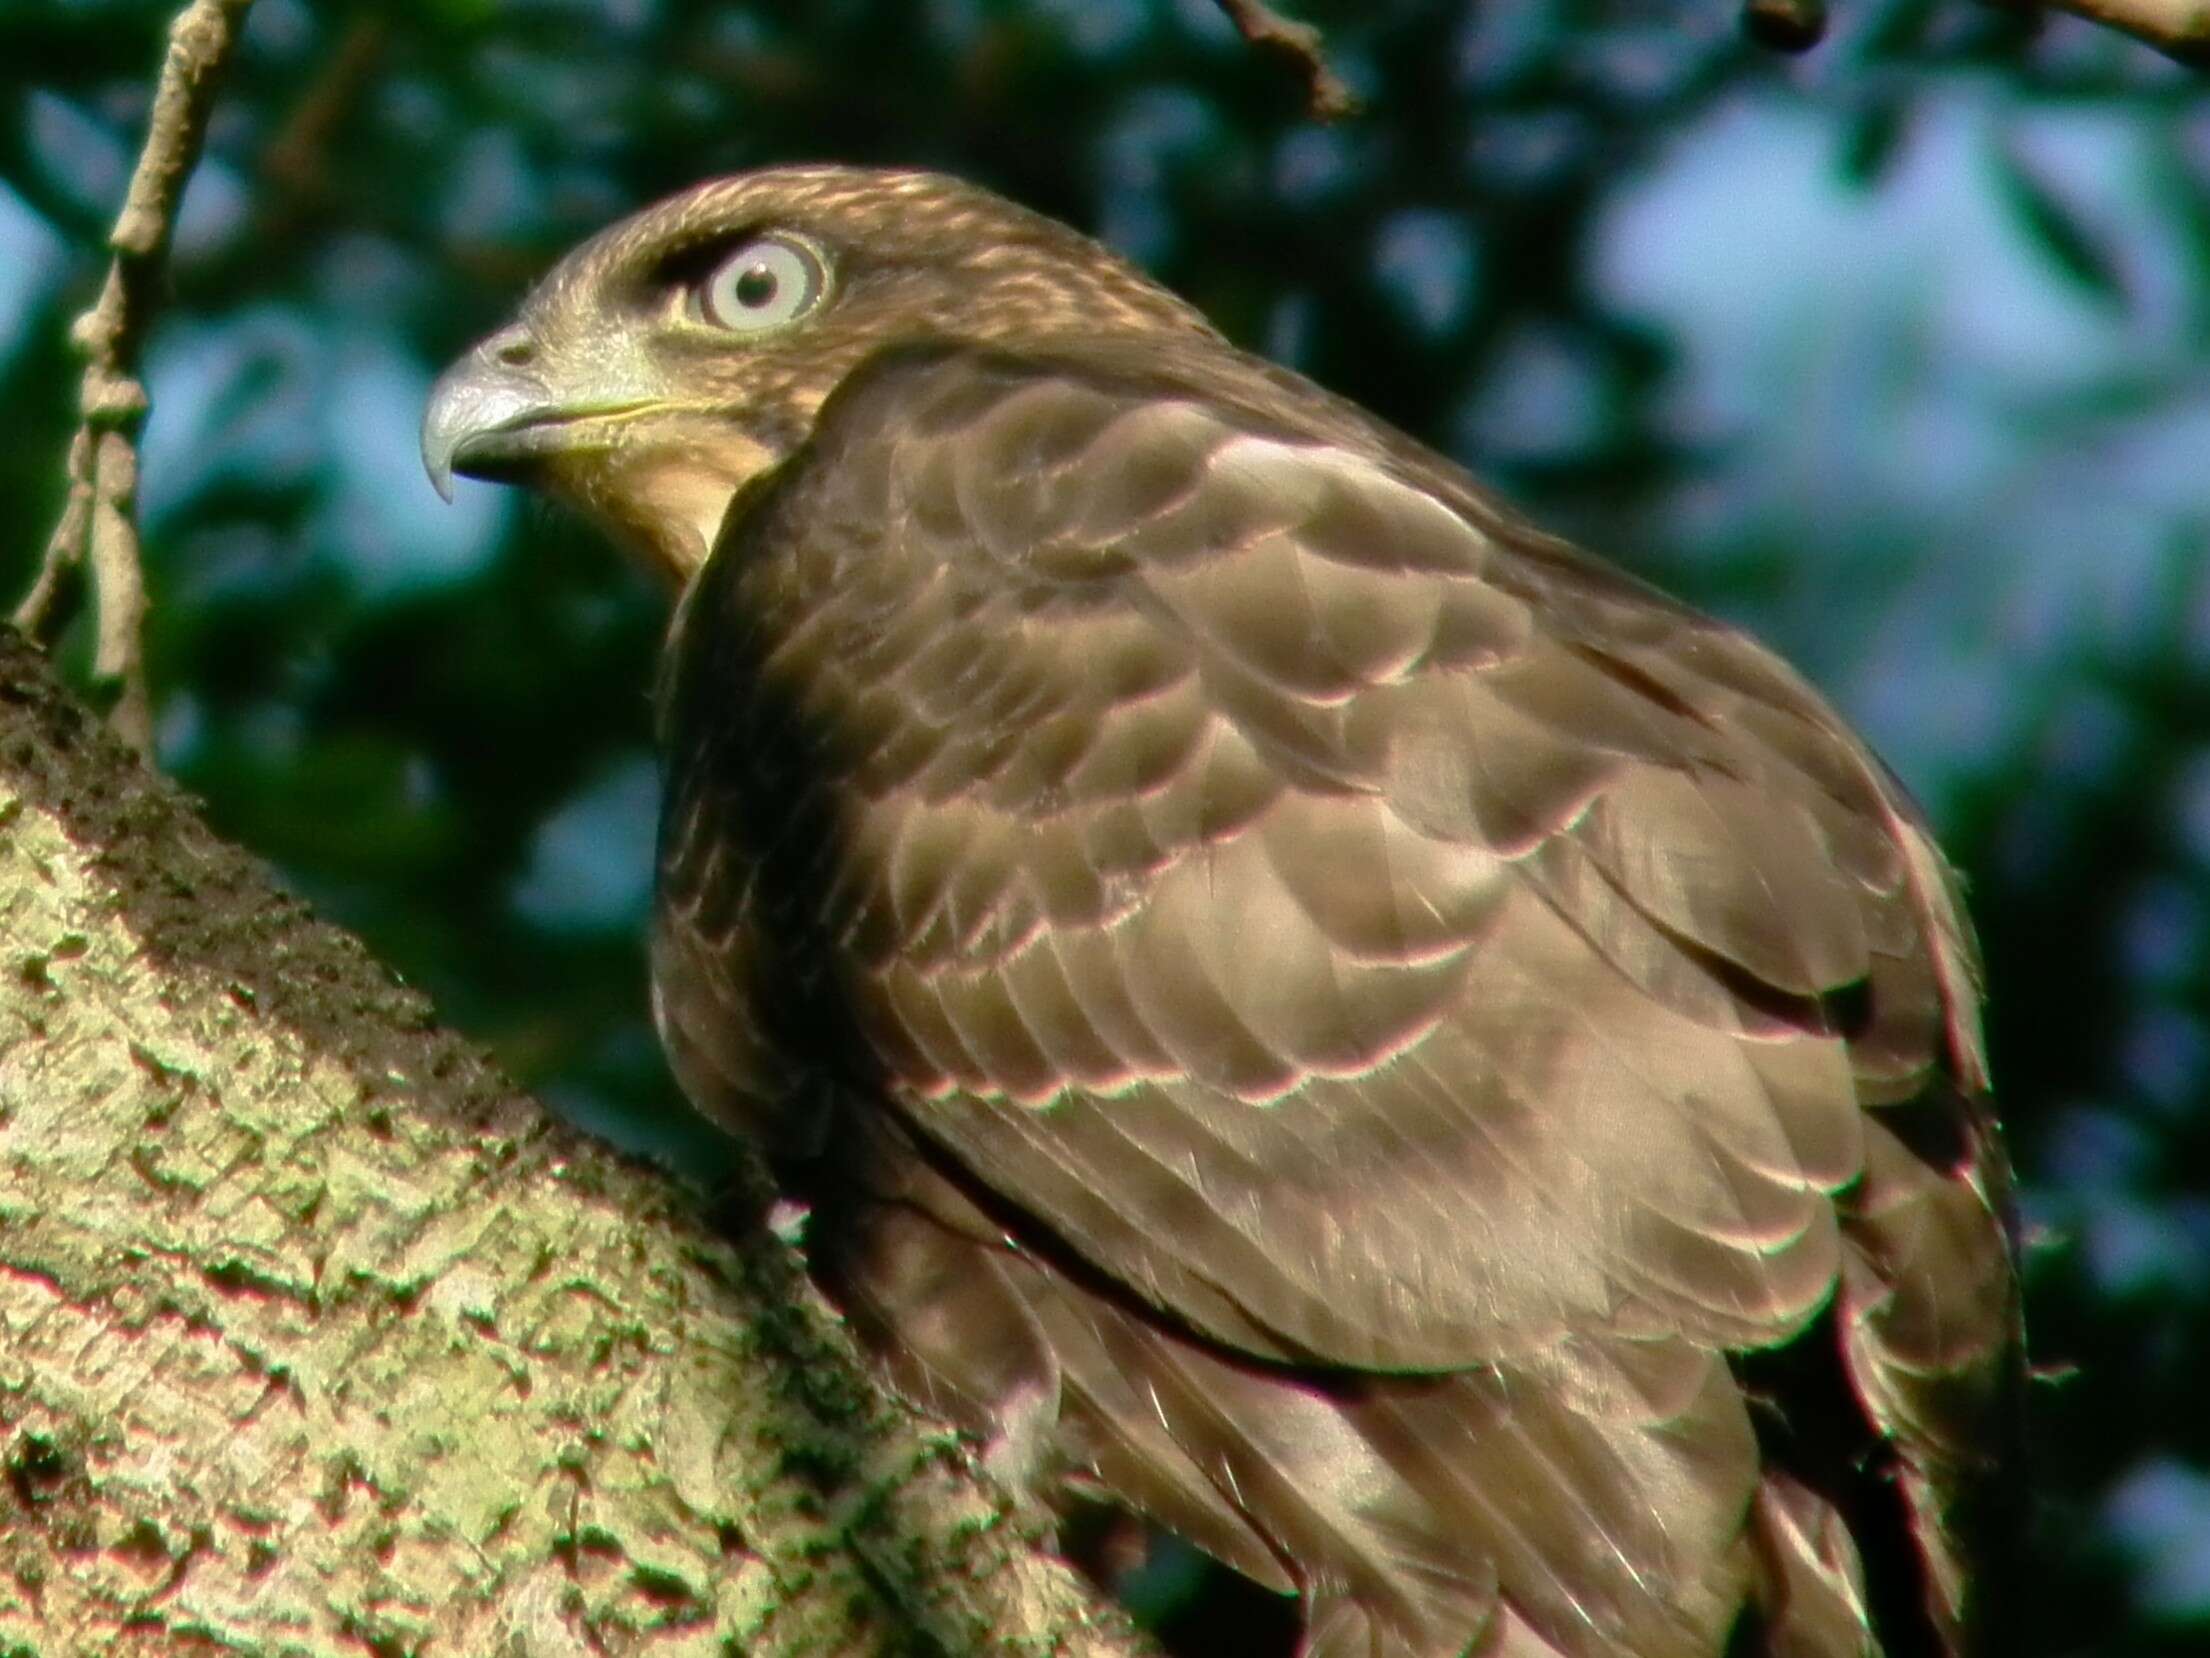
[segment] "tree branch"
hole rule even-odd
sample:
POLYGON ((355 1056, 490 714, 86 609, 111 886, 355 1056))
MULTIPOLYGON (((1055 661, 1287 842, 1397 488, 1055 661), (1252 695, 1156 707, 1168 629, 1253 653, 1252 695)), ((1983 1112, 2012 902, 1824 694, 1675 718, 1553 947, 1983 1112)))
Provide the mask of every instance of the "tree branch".
POLYGON ((2129 34, 2187 66, 2200 70, 2210 69, 2210 0, 2053 0, 2059 9, 2129 34))
MULTIPOLYGON (((33 647, 0 626, 0 1215, 0 1651, 142 1650, 187 1641, 222 1651, 404 1652, 865 1654, 913 1649, 1129 1658, 1141 1644, 1066 1566, 1045 1556, 957 1441, 884 1397, 783 1246, 756 1224, 718 1233, 666 1175, 582 1137, 521 1096, 348 937, 309 918, 68 698, 33 647)), ((737 1207, 755 1214, 767 1188, 756 1176, 737 1207)))
POLYGON ((199 157, 217 88, 250 0, 195 0, 170 25, 169 44, 152 103, 148 133, 108 242, 114 256, 99 297, 72 327, 71 340, 86 363, 80 387, 80 426, 68 451, 68 497, 32 587, 16 611, 16 625, 44 641, 58 624, 62 588, 89 564, 97 609, 94 677, 114 698, 109 721, 142 754, 151 748, 151 710, 141 649, 145 603, 135 516, 137 477, 135 441, 148 409, 137 367, 185 185, 199 157))
POLYGON ((1215 0, 1249 45, 1287 60, 1305 81, 1307 112, 1315 120, 1328 124, 1357 112, 1358 100, 1327 62, 1322 34, 1317 28, 1281 17, 1265 0, 1215 0))
MULTIPOLYGON (((1986 5, 2034 16, 2051 7, 2130 35, 2179 62, 2199 70, 2210 69, 2210 0, 1981 0, 1986 5)), ((1743 32, 1753 41, 1772 50, 1795 53, 1810 49, 1823 39, 1828 21, 1826 0, 1740 0, 1743 32)))

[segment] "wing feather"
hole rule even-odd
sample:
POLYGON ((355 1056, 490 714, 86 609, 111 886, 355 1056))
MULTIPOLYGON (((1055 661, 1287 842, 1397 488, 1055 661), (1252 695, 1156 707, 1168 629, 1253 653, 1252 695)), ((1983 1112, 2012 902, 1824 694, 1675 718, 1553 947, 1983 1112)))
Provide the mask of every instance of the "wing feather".
MULTIPOLYGON (((669 686, 672 792, 661 879, 660 1013, 709 1107, 792 1074, 780 1051, 860 1036, 867 1079, 912 1137, 1012 1219, 977 1294, 1108 1482, 1258 1577, 1313 1593, 1312 1652, 1445 1651, 1438 1630, 1485 1631, 1495 1652, 1708 1653, 1752 1583, 1781 1651, 1859 1652, 1864 1590, 1835 1511, 1760 1463, 1724 1353, 1787 1344, 1834 1304, 1849 1382, 1898 1454, 1945 1639, 1961 1614, 1949 1524, 2017 1351, 2001 1153, 1983 1126, 1978 970, 1951 876, 1902 791, 1807 685, 1758 647, 1513 522, 1450 467, 1271 369, 1165 386, 1101 355, 1031 362, 948 348, 889 355, 831 399, 812 444, 732 525, 684 610, 669 686), (834 932, 818 965, 765 937, 756 894, 776 868, 813 882, 834 932), (789 789, 794 754, 832 779, 835 799, 796 835, 731 802, 789 789), (772 1013, 790 962, 850 1000, 851 1028, 772 1013), (1367 1397, 1298 1391, 1281 1365, 1399 1377, 1367 1397), (1898 1113, 1971 1128, 1945 1163, 1898 1113), (1483 1540, 1476 1558, 1433 1541, 1461 1521, 1483 1540)), ((1006 1378, 959 1380, 937 1319, 948 1246, 928 1235, 905 1266, 857 1255, 849 1276, 940 1391, 972 1410, 1006 1378)))

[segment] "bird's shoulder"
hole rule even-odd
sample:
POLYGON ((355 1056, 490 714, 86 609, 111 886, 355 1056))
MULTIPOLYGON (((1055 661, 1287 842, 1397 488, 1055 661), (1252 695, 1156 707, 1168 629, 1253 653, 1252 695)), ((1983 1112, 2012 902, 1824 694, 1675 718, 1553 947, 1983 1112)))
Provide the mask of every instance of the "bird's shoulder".
POLYGON ((733 520, 689 607, 691 740, 674 745, 661 907, 684 918, 716 914, 714 871, 749 865, 723 844, 731 824, 770 814, 760 858, 788 855, 846 972, 865 1039, 926 1134, 1112 1274, 1219 1336, 1257 1350, 1380 1365, 1468 1363, 1588 1316, 1734 1346, 1770 1342, 1816 1309, 1838 1270, 1832 1196, 1864 1167, 1863 1107, 1915 1098, 1942 1069, 1978 1084, 1977 990, 1969 940, 1945 865, 1902 793, 1817 693, 1757 644, 1522 524, 1446 462, 1345 404, 1251 360, 1084 348, 1024 354, 929 344, 884 354, 832 397, 807 448, 733 520), (760 773, 790 729, 835 773, 828 820, 789 811, 815 785, 760 773), (739 728, 725 715, 735 651, 791 720, 739 728))
MULTIPOLYGON (((782 471, 788 495, 811 499, 827 484, 930 467, 938 485, 964 485, 963 506, 985 505, 973 487, 985 482, 1039 510, 1081 508, 1089 528, 1115 528, 1115 513, 1134 519, 1168 517, 1198 496, 1274 494, 1282 511, 1305 509, 1301 532, 1352 563, 1431 575, 1462 573, 1476 564, 1467 543, 1493 542, 1516 568, 1493 572, 1507 584, 1537 595, 1547 584, 1690 621, 1696 613, 1616 566, 1542 530, 1453 461, 1307 376, 1214 338, 1067 334, 1023 348, 928 337, 886 345, 861 361, 825 400, 810 438, 782 471), (1376 510, 1428 518, 1428 537, 1390 535, 1408 526, 1360 514, 1359 494, 1376 510)), ((1232 526, 1202 518, 1181 522, 1182 541, 1159 537, 1160 553, 1232 551, 1232 526)))
MULTIPOLYGON (((810 441, 733 537, 742 609, 793 618, 815 651, 914 682, 895 712, 900 727, 941 726, 946 777, 961 733, 986 748, 993 805, 1005 805, 1031 771, 1001 768, 1008 736, 1094 747, 1109 726, 1143 727, 1154 762, 1135 765, 1130 785, 1154 798, 1168 754, 1226 726, 1253 760, 1244 783, 1214 743, 1208 792, 1256 802, 1261 772, 1303 797, 1383 800, 1395 828, 1539 868, 1586 857, 1680 939, 1797 996, 1858 981, 1869 950, 1861 912, 1874 896, 1903 898, 1952 1016, 1947 1034, 1960 1074, 1979 1087, 1979 966, 1954 881, 1909 794, 1818 691, 1760 642, 1532 524, 1452 461, 1298 374, 1216 340, 1063 339, 1025 351, 925 340, 879 351, 828 400, 810 441), (928 693, 942 668, 927 646, 950 650, 971 700, 928 693)), ((1055 783, 1033 797, 1049 813, 1067 803, 1055 783)), ((1873 948, 1901 949, 1894 921, 1873 948)))

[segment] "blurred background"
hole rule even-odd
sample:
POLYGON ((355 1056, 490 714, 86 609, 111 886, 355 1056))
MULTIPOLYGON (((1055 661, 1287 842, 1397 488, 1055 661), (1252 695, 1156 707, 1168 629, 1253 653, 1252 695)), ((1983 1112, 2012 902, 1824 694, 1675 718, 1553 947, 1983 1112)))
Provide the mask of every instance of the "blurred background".
MULTIPOLYGON (((2063 18, 2040 28, 1960 0, 1839 0, 1832 38, 1797 60, 1745 46, 1726 0, 1307 0, 1367 113, 1329 130, 1305 124, 1296 77, 1242 46, 1209 0, 528 0, 260 1, 182 215, 171 300, 151 344, 143 490, 161 762, 293 887, 367 940, 546 1099, 630 1145, 710 1170, 714 1153, 665 1080, 646 1014, 642 944, 655 795, 646 694, 665 601, 573 522, 482 484, 443 507, 420 473, 415 430, 430 377, 562 250, 612 217, 705 174, 783 159, 884 161, 948 167, 1094 231, 1196 300, 1242 342, 1294 364, 1465 461, 1550 523, 1777 644, 1853 714, 1924 801, 1970 885, 1990 964, 1997 1081, 2026 1185, 2043 1511, 2028 1598, 2038 1654, 2210 1652, 2210 256, 2210 85, 2115 35, 2063 18)), ((56 515, 75 386, 65 327, 93 290, 172 4, 0 0, 0 592, 13 604, 56 515)), ((1151 1616, 1195 1629, 1216 1586, 1170 1563, 1139 1585, 1151 1616)))

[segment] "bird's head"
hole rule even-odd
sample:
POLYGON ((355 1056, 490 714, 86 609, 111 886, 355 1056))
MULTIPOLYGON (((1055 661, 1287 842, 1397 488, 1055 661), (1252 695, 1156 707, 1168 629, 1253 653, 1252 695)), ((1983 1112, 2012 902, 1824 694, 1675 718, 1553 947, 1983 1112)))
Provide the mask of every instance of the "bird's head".
POLYGON ((614 225, 565 257, 526 298, 514 322, 483 339, 437 381, 424 421, 424 461, 441 493, 455 473, 530 483, 581 508, 680 585, 706 558, 734 492, 803 445, 832 390, 877 351, 944 339, 1012 347, 1126 332, 1218 338, 1196 311, 1090 240, 984 190, 941 175, 828 166, 777 168, 703 183, 614 225))

